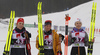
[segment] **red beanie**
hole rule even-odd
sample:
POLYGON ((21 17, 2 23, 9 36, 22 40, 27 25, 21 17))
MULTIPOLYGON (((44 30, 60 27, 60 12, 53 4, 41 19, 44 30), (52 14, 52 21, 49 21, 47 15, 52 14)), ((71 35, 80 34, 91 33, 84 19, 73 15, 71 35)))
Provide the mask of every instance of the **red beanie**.
POLYGON ((46 20, 45 22, 45 26, 48 25, 52 25, 52 21, 50 20, 46 20))
POLYGON ((17 25, 19 22, 23 22, 24 24, 24 19, 23 18, 19 18, 17 21, 17 25))

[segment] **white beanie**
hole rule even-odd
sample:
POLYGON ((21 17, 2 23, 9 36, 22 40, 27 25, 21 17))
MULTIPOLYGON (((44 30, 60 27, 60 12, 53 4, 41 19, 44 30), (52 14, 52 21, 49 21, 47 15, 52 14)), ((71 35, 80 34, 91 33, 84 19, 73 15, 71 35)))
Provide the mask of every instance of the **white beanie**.
POLYGON ((75 21, 75 23, 78 21, 80 21, 82 24, 81 19, 77 18, 75 21))

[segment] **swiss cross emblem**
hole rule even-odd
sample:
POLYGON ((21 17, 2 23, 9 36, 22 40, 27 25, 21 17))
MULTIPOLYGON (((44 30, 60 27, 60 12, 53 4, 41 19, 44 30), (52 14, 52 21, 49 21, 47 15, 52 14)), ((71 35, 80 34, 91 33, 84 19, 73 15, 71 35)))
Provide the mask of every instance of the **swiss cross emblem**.
POLYGON ((16 38, 18 38, 22 35, 20 34, 18 34, 17 33, 16 38))
POLYGON ((45 39, 48 39, 49 38, 48 34, 46 37, 45 35, 45 39))
POLYGON ((79 32, 78 32, 74 34, 76 35, 74 36, 79 36, 79 32))

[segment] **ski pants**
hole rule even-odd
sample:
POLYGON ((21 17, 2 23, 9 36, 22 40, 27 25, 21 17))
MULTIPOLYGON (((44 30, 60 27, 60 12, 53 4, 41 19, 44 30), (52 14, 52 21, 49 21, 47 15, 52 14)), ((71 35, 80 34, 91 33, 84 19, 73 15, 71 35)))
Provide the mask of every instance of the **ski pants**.
POLYGON ((44 55, 54 55, 53 49, 44 49, 44 55))
POLYGON ((71 55, 86 55, 85 48, 86 47, 78 47, 80 48, 76 47, 72 47, 71 51, 71 55))
POLYGON ((25 48, 11 48, 11 50, 10 55, 26 55, 25 52, 25 48))

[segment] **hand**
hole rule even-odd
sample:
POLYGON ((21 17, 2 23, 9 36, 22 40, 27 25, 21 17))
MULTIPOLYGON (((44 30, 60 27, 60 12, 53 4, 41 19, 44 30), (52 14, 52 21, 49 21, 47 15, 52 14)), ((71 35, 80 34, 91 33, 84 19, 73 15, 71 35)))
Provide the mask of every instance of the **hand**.
POLYGON ((68 40, 64 39, 64 44, 67 43, 68 40))
POLYGON ((64 43, 67 47, 68 45, 68 37, 66 37, 64 41, 64 43))
POLYGON ((95 40, 95 36, 92 41, 93 43, 95 40))

